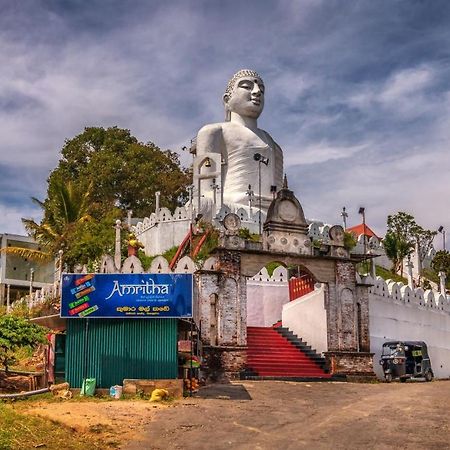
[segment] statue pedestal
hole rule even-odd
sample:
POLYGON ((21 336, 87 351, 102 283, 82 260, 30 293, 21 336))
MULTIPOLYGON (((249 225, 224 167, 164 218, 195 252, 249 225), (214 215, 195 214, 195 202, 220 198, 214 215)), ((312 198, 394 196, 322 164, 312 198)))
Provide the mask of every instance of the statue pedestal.
POLYGON ((374 353, 366 352, 338 351, 330 351, 324 353, 330 373, 333 375, 346 377, 347 381, 371 381, 376 379, 376 376, 373 370, 373 357, 374 353))

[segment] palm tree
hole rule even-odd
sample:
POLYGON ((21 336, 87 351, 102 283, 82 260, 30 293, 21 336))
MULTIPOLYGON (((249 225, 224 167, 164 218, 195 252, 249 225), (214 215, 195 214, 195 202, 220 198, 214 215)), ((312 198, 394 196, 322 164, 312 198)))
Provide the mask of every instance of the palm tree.
POLYGON ((391 232, 387 232, 383 241, 383 245, 386 252, 386 256, 392 261, 393 265, 391 269, 392 273, 403 273, 403 261, 407 256, 411 254, 414 248, 414 243, 410 241, 403 239, 391 232))
POLYGON ((32 201, 44 210, 44 216, 42 220, 39 224, 32 219, 22 218, 22 221, 27 232, 31 236, 43 247, 43 250, 30 249, 17 247, 11 247, 0 249, 2 251, 33 260, 38 261, 47 261, 53 259, 57 254, 59 250, 65 250, 72 234, 76 226, 91 219, 89 212, 91 207, 90 199, 91 185, 85 190, 76 187, 71 181, 67 182, 60 180, 52 179, 48 189, 48 198, 43 202, 33 197, 32 201))

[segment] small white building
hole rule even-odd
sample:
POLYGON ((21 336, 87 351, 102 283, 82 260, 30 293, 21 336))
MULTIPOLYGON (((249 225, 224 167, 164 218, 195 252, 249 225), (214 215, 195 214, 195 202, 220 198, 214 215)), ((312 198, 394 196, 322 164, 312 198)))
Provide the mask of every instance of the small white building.
MULTIPOLYGON (((53 261, 46 263, 36 262, 2 251, 0 254, 0 305, 10 304, 33 291, 37 289, 45 288, 54 283, 54 265, 53 261)), ((0 234, 0 248, 16 247, 36 249, 40 249, 40 246, 31 237, 13 234, 0 234)))

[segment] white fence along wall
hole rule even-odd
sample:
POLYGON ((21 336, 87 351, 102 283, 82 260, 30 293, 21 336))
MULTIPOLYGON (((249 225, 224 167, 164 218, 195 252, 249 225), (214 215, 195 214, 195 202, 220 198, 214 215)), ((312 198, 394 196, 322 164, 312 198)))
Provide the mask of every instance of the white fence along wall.
POLYGON ((287 276, 288 276, 286 268, 278 266, 270 277, 265 267, 259 273, 253 277, 247 280, 247 326, 269 327, 281 319, 283 305, 289 302, 289 293, 287 276))

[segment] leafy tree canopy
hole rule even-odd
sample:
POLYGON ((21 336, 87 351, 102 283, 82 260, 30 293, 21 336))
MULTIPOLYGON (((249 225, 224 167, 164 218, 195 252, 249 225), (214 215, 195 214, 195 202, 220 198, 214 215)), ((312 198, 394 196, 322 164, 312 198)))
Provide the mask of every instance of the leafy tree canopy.
POLYGON ((115 206, 124 212, 131 209, 135 218, 148 216, 154 211, 156 191, 161 191, 161 205, 173 209, 186 200, 186 188, 189 182, 189 177, 186 171, 181 168, 177 154, 168 150, 162 151, 153 143, 141 143, 127 130, 114 127, 110 128, 92 127, 72 139, 67 140, 62 150, 62 157, 57 168, 50 174, 49 183, 54 179, 70 180, 86 187, 92 184, 91 199, 103 211, 115 206))
POLYGON ((449 280, 450 278, 450 253, 446 250, 442 250, 437 252, 431 264, 432 269, 438 274, 440 271, 445 272, 446 275, 446 279, 449 280))
POLYGON ((34 324, 23 318, 9 315, 0 316, 0 363, 5 368, 6 372, 10 366, 16 362, 15 357, 15 352, 22 347, 35 347, 37 344, 46 342, 45 336, 47 331, 46 329, 38 325, 34 324))
MULTIPOLYGON (((98 128, 86 128, 84 132, 72 139, 67 140, 61 152, 62 156, 57 167, 51 173, 48 180, 47 198, 42 202, 35 198, 31 199, 44 210, 43 220, 39 224, 29 219, 22 219, 26 229, 44 248, 43 254, 54 258, 60 249, 64 251, 64 263, 72 270, 76 264, 85 264, 92 262, 103 254, 112 252, 115 240, 114 235, 115 220, 123 218, 128 210, 132 210, 134 216, 140 217, 149 216, 155 209, 155 192, 161 191, 161 205, 173 209, 184 201, 189 180, 189 174, 181 168, 177 155, 170 151, 162 151, 152 143, 141 143, 126 130, 114 127, 106 129, 98 128)), ((39 259, 38 251, 34 256, 29 251, 25 257, 39 259)))
POLYGON ((389 215, 387 219, 387 231, 383 243, 387 255, 393 263, 392 271, 396 273, 402 269, 403 260, 417 249, 420 262, 422 263, 432 245, 433 240, 437 232, 424 229, 415 220, 413 216, 405 212, 400 212, 394 215, 389 215))

